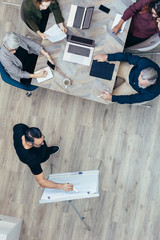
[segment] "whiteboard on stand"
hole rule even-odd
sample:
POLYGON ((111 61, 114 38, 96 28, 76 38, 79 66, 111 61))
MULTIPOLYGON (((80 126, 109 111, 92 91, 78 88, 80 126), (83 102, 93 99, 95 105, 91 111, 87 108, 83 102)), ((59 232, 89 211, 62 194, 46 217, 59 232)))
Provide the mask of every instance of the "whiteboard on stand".
POLYGON ((54 174, 50 174, 48 180, 58 183, 72 183, 74 187, 75 190, 71 191, 65 191, 58 189, 53 189, 45 188, 43 192, 42 196, 39 202, 40 204, 56 202, 72 200, 79 199, 83 199, 87 198, 98 197, 99 195, 99 170, 93 170, 91 171, 76 172, 64 173, 54 174))

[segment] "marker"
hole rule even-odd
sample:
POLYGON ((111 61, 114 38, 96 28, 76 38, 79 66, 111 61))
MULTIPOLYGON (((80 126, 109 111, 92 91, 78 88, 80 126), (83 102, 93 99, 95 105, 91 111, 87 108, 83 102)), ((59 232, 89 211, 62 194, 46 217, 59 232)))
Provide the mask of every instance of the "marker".
MULTIPOLYGON (((118 30, 118 32, 121 32, 123 30, 118 30)), ((114 33, 116 32, 111 32, 114 33)))
POLYGON ((83 174, 83 172, 79 172, 79 174, 83 174))
POLYGON ((102 97, 102 96, 107 94, 109 92, 106 92, 96 97, 98 98, 102 97))
POLYGON ((76 192, 78 192, 77 188, 73 187, 73 190, 76 192))

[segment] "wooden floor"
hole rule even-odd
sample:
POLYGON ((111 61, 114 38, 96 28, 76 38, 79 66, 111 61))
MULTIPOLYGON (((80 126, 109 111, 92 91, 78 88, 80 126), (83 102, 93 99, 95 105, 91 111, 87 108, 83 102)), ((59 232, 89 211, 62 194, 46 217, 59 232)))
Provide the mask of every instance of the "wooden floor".
MULTIPOLYGON (((160 96, 151 102, 152 109, 147 107, 112 104, 108 106, 47 90, 40 88, 36 90, 30 98, 26 97, 24 91, 12 87, 1 81, 0 86, 0 169, 0 214, 23 218, 21 240, 75 240, 79 239, 88 240, 160 240, 159 226, 160 222, 160 149, 159 145, 160 139, 160 96), (46 178, 50 172, 50 162, 54 164, 53 173, 83 170, 92 170, 97 169, 100 162, 102 160, 100 171, 100 197, 86 200, 76 200, 75 203, 91 228, 90 232, 85 229, 69 204, 64 202, 42 205, 38 203, 42 193, 42 188, 38 186, 28 168, 19 161, 13 147, 12 130, 13 125, 20 122, 38 127, 42 130, 46 138, 48 145, 59 144, 62 149, 55 157, 51 157, 43 166, 46 178)), ((26 30, 19 17, 19 9, 15 7, 7 7, 0 4, 0 42, 5 31, 13 30, 25 34, 26 30)), ((151 57, 159 64, 159 56, 151 57)))

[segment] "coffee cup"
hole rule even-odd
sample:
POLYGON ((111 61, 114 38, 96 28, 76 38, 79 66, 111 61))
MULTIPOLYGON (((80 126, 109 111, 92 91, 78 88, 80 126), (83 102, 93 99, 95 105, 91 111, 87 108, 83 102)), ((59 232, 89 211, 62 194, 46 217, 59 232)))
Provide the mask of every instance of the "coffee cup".
POLYGON ((71 84, 71 80, 67 78, 66 77, 63 81, 64 87, 66 88, 71 84))

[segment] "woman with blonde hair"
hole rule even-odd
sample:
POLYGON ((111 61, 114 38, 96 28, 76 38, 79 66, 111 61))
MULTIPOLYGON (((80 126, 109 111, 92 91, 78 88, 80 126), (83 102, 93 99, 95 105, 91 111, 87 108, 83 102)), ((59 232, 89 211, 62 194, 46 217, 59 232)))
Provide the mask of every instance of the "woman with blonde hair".
POLYGON ((62 15, 58 2, 55 0, 26 0, 23 4, 23 11, 24 19, 27 25, 43 39, 46 39, 47 37, 46 33, 45 35, 44 33, 47 23, 49 15, 52 12, 54 14, 55 20, 58 25, 63 32, 65 33, 68 31, 67 30, 64 26, 64 19, 62 16, 62 15))

